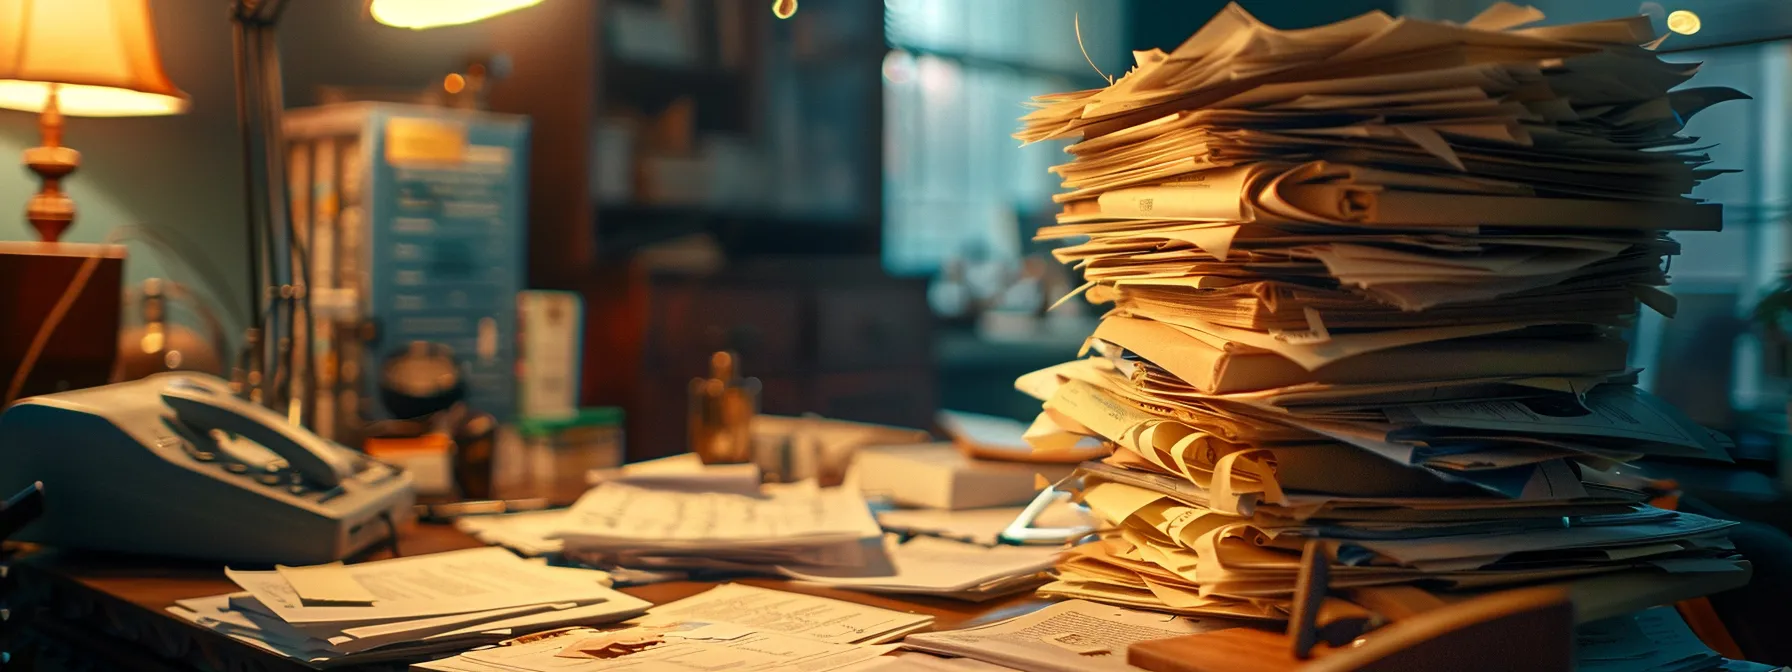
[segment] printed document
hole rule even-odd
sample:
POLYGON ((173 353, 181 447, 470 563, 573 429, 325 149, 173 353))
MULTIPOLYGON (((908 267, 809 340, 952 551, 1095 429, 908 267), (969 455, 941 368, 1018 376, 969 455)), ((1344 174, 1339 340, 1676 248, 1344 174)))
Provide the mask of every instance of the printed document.
POLYGON ((765 633, 792 635, 834 644, 879 643, 894 640, 931 624, 933 616, 901 612, 827 598, 729 583, 691 597, 653 607, 640 621, 644 623, 661 623, 690 620, 721 621, 749 627, 765 633))
POLYGON ((307 606, 279 571, 226 571, 227 576, 283 621, 301 627, 310 623, 340 626, 347 623, 412 619, 536 604, 601 602, 616 593, 603 586, 523 560, 505 549, 491 547, 344 566, 355 582, 374 595, 377 601, 368 606, 307 606))
POLYGON ((820 538, 850 541, 877 537, 881 532, 859 493, 844 488, 792 488, 772 490, 762 497, 723 493, 672 492, 612 483, 593 488, 570 509, 560 536, 571 546, 681 546, 755 542, 783 545, 820 538))
POLYGON ((1026 615, 988 625, 963 630, 915 634, 904 641, 905 648, 943 655, 964 657, 1011 667, 1042 672, 1087 672, 1136 670, 1126 663, 1126 648, 1133 643, 1197 633, 1228 626, 1218 622, 1097 604, 1082 600, 1067 600, 1026 615))
POLYGON ((598 633, 589 630, 568 632, 561 635, 530 642, 471 651, 454 658, 415 665, 413 669, 448 672, 572 672, 625 670, 647 672, 769 672, 774 671, 825 672, 859 664, 890 652, 895 646, 873 646, 831 643, 796 636, 737 628, 730 624, 723 628, 705 622, 687 622, 680 627, 685 629, 664 634, 664 643, 613 658, 569 657, 563 653, 580 638, 598 633), (707 629, 719 634, 705 635, 707 629))

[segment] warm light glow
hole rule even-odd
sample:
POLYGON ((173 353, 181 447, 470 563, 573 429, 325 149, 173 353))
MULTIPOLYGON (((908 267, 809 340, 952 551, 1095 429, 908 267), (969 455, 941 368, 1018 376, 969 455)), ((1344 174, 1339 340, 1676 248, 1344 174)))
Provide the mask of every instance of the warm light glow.
POLYGON ((371 0, 369 11, 373 18, 381 23, 401 28, 424 29, 476 22, 497 15, 539 4, 543 0, 371 0))
POLYGON ((162 68, 147 0, 0 0, 0 79, 0 107, 35 112, 43 109, 50 83, 59 85, 59 107, 64 114, 74 116, 123 116, 175 114, 186 110, 186 96, 173 85, 162 68))
POLYGON ((789 19, 797 12, 798 6, 798 0, 774 0, 773 5, 773 12, 776 17, 780 19, 789 19))
POLYGON ((463 91, 467 82, 464 77, 457 73, 451 73, 444 78, 443 89, 450 94, 457 94, 463 91))
POLYGON ((1667 18, 1666 23, 1669 30, 1682 35, 1691 35, 1697 33, 1702 26, 1700 17, 1694 12, 1687 10, 1677 10, 1670 13, 1667 18))
MULTIPOLYGON (((179 114, 186 111, 189 102, 184 98, 111 87, 75 85, 59 84, 58 99, 59 108, 64 115, 91 117, 146 116, 179 114)), ((50 85, 42 82, 11 80, 0 80, 0 108, 36 112, 43 109, 50 85)))

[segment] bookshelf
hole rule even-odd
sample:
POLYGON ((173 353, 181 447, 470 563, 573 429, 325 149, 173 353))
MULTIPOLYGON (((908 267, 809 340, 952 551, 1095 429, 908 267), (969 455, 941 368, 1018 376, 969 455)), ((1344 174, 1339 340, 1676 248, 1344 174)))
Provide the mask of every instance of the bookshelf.
POLYGON ((877 255, 881 217, 883 12, 880 2, 819 2, 807 4, 791 19, 779 20, 763 5, 732 0, 585 0, 542 5, 494 29, 494 48, 513 59, 512 77, 496 84, 490 96, 494 110, 527 114, 535 119, 530 172, 538 178, 531 195, 531 280, 538 286, 575 286, 590 264, 619 262, 643 246, 699 231, 713 234, 732 257, 784 254, 877 255))
POLYGON ((702 372, 709 353, 724 348, 740 352, 745 373, 764 380, 763 410, 781 415, 814 412, 837 418, 926 426, 935 408, 931 315, 925 302, 925 282, 886 277, 882 265, 884 3, 849 0, 805 1, 792 19, 778 20, 767 3, 732 0, 572 0, 543 4, 493 23, 493 46, 512 60, 511 75, 490 91, 493 110, 531 115, 530 286, 579 291, 587 307, 582 402, 624 407, 629 459, 638 460, 683 450, 688 380, 702 372), (654 270, 635 262, 638 251, 695 234, 708 234, 727 263, 705 272, 654 270))

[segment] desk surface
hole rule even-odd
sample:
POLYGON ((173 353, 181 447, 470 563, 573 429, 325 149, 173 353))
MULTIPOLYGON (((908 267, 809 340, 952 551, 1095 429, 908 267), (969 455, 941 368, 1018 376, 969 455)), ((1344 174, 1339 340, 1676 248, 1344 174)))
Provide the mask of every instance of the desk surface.
MULTIPOLYGON (((165 610, 177 600, 236 592, 238 588, 223 576, 220 565, 39 549, 17 564, 21 602, 50 606, 52 613, 41 613, 26 626, 46 642, 91 662, 70 669, 125 669, 158 672, 199 669, 210 670, 300 671, 308 668, 179 619, 165 610)), ((1748 582, 1749 572, 1713 574, 1621 573, 1568 582, 1579 621, 1593 620, 1738 587, 1748 582)), ((1043 606, 1047 602, 1028 593, 986 603, 970 603, 923 597, 893 597, 799 585, 776 579, 742 579, 738 582, 935 616, 935 629, 954 629, 1015 616, 1043 606)), ((420 525, 400 537, 400 551, 409 556, 479 546, 479 542, 447 525, 420 525)), ((656 605, 692 595, 717 585, 709 582, 678 581, 621 589, 656 605)), ((390 666, 336 669, 404 669, 390 666)), ((1445 597, 1444 602, 1465 599, 1468 595, 1445 597)), ((368 559, 388 557, 384 550, 368 559)))
MULTIPOLYGON (((236 592, 240 589, 224 577, 218 564, 135 558, 40 549, 19 563, 22 597, 39 604, 53 605, 54 613, 40 616, 28 626, 76 653, 100 658, 87 664, 94 669, 138 669, 158 672, 189 669, 286 671, 310 669, 176 618, 165 610, 177 600, 236 592)), ((953 629, 1025 613, 1047 602, 1028 593, 992 602, 972 603, 925 597, 900 598, 800 585, 776 579, 746 578, 736 582, 840 599, 884 608, 933 615, 936 629, 953 629)), ((448 525, 418 525, 400 538, 400 552, 416 555, 480 546, 479 542, 448 525)), ((711 582, 677 581, 620 589, 657 605, 692 595, 717 585, 711 582)), ((390 557, 384 551, 367 559, 390 557)))

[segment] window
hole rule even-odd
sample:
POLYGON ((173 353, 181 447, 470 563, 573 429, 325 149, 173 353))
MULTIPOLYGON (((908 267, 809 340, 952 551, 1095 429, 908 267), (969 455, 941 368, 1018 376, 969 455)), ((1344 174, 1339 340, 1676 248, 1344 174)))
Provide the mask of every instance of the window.
POLYGON ((1010 137, 1031 96, 1105 85, 1077 48, 1077 22, 1091 60, 1116 77, 1130 62, 1122 46, 1124 30, 1123 4, 1114 0, 886 0, 885 36, 892 49, 884 64, 885 109, 884 266, 894 274, 930 274, 949 258, 1019 259, 1034 222, 1049 215, 1059 180, 1046 169, 1063 161, 1062 143, 1021 147, 1010 137))

